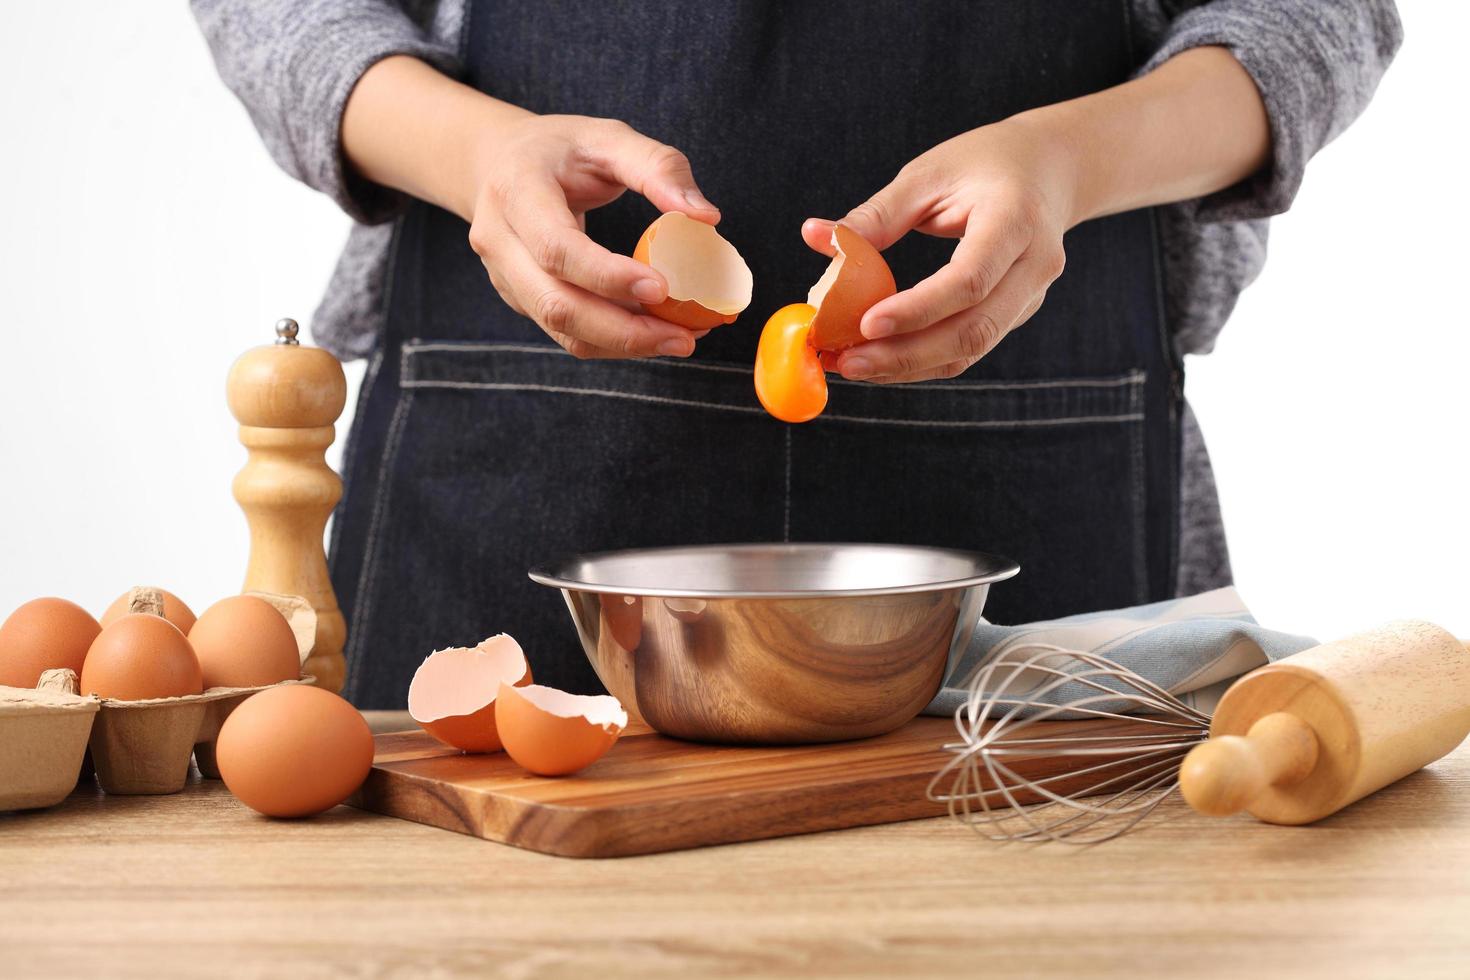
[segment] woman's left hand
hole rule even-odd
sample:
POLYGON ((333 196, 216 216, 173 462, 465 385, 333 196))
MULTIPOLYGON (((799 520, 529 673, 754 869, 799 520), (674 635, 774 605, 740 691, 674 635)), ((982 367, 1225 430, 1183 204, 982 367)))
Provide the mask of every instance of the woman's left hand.
MULTIPOLYGON (((960 239, 950 262, 925 280, 874 305, 863 317, 860 330, 869 340, 823 362, 851 380, 896 383, 955 377, 973 365, 1036 312, 1064 264, 1062 234, 1071 225, 1076 183, 1075 162, 1063 143, 1023 116, 964 133, 935 147, 905 166, 891 183, 841 219, 882 251, 913 229, 930 235, 960 239)), ((813 218, 803 223, 802 234, 809 247, 830 256, 831 221, 813 218)))

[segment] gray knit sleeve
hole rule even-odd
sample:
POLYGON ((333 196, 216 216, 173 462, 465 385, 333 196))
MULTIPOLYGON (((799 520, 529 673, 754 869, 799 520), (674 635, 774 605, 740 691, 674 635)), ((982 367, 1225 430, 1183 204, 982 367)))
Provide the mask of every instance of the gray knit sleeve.
POLYGON ((191 0, 191 7, 207 41, 222 80, 243 103, 272 157, 289 174, 332 197, 354 220, 370 224, 390 219, 407 198, 353 175, 340 150, 340 124, 346 102, 359 77, 376 62, 395 53, 417 57, 449 73, 455 72, 455 51, 433 43, 403 8, 390 0, 191 0))
POLYGON ((1272 131, 1272 157, 1258 175, 1199 201, 1196 219, 1206 221, 1252 219, 1285 212, 1294 198, 1309 159, 1342 131, 1363 111, 1402 41, 1402 29, 1393 0, 1214 0, 1183 12, 1171 22, 1159 48, 1148 61, 1146 72, 1188 48, 1217 44, 1229 48, 1253 78, 1263 98, 1272 131))

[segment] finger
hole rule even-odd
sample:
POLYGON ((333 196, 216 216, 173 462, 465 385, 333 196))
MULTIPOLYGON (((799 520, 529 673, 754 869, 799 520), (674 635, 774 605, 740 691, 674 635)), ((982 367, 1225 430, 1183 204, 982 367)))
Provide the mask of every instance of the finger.
POLYGON ((580 356, 604 356, 575 349, 585 345, 615 357, 689 356, 694 350, 694 339, 686 328, 650 317, 635 314, 569 283, 555 279, 540 268, 523 248, 518 252, 506 249, 499 264, 499 271, 513 292, 517 303, 539 326, 571 352, 580 356), (565 339, 577 342, 569 347, 565 339))
POLYGON ((827 219, 815 218, 808 218, 803 223, 801 230, 802 238, 809 248, 829 257, 835 255, 835 247, 831 241, 833 232, 836 222, 827 219))
POLYGON ((956 378, 974 365, 962 361, 954 361, 936 368, 928 369, 909 376, 881 376, 867 379, 868 383, 879 384, 906 384, 932 380, 946 380, 956 378))
POLYGON ((973 364, 990 351, 1009 332, 1048 283, 1039 260, 1023 256, 981 304, 956 314, 924 330, 866 342, 846 351, 838 361, 843 377, 855 380, 882 378, 906 380, 957 361, 973 364))
POLYGON ((662 212, 677 211, 712 225, 719 222, 720 210, 704 196, 696 183, 687 157, 675 148, 623 127, 616 137, 601 147, 605 156, 604 163, 618 181, 645 197, 662 212))
POLYGON ((588 238, 569 208, 563 191, 554 182, 521 188, 507 204, 505 219, 538 265, 553 278, 574 284, 592 293, 616 301, 633 301, 652 304, 662 302, 669 291, 664 277, 652 268, 627 256, 616 254, 588 238))
POLYGON ((881 251, 887 248, 914 228, 926 215, 933 202, 932 190, 926 189, 918 179, 905 170, 886 186, 838 220, 856 231, 881 251))
POLYGON ((1016 222, 973 212, 964 234, 947 264, 914 286, 878 302, 864 314, 859 328, 865 337, 875 339, 921 330, 982 302, 1004 277, 1029 244, 1029 236, 1016 222))

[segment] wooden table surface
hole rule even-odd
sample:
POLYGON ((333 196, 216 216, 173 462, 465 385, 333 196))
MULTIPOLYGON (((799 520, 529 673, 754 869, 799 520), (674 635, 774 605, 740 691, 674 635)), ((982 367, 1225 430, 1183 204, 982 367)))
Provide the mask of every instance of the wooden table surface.
POLYGON ((1271 827, 1245 817, 1210 822, 1171 802, 1145 830, 1094 848, 993 844, 944 818, 642 857, 593 861, 549 857, 343 807, 306 822, 267 821, 235 803, 219 782, 193 782, 179 796, 127 798, 82 792, 49 811, 0 816, 0 976, 163 975, 375 976, 714 975, 992 976, 1013 973, 1360 976, 1470 977, 1470 754, 1470 747, 1311 828, 1271 827))

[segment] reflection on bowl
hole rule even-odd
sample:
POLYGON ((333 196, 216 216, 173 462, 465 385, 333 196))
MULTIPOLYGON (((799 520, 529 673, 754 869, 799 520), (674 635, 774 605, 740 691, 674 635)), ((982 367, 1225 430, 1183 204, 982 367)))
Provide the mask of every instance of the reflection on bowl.
POLYGON ((627 708, 663 734, 694 740, 754 744, 793 744, 862 738, 890 731, 912 719, 937 692, 949 661, 963 648, 981 614, 990 584, 1018 573, 1015 562, 982 553, 893 545, 773 544, 650 549, 580 556, 532 570, 533 580, 562 590, 586 654, 605 685, 627 708))

